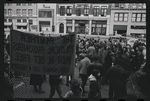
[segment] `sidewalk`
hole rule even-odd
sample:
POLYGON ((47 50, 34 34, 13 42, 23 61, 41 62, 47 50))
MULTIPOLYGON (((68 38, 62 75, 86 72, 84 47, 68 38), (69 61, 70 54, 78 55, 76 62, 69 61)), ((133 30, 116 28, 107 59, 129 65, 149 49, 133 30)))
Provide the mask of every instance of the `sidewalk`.
MULTIPOLYGON (((43 91, 45 91, 45 93, 43 94, 39 94, 34 92, 33 90, 33 86, 28 84, 30 84, 30 77, 24 77, 23 80, 24 83, 26 83, 16 89, 14 94, 14 98, 48 98, 50 93, 50 86, 48 81, 43 83, 42 88, 43 86, 43 91)), ((108 98, 109 86, 107 85, 103 86, 101 86, 102 89, 101 90, 102 98, 108 98)), ((66 77, 63 77, 63 84, 61 86, 62 91, 62 95, 63 97, 66 93, 66 92, 70 90, 70 87, 66 86, 66 77)), ((132 94, 133 92, 133 88, 131 84, 131 83, 128 82, 127 85, 127 90, 128 94, 132 94)), ((74 78, 79 80, 81 83, 81 79, 79 77, 79 73, 77 68, 75 66, 75 74, 74 78)), ((88 80, 85 87, 86 92, 87 91, 89 91, 89 86, 90 84, 88 80)), ((55 94, 53 98, 59 98, 58 94, 57 93, 56 91, 55 94)), ((83 98, 87 98, 88 94, 87 92, 84 97, 83 95, 83 98)))

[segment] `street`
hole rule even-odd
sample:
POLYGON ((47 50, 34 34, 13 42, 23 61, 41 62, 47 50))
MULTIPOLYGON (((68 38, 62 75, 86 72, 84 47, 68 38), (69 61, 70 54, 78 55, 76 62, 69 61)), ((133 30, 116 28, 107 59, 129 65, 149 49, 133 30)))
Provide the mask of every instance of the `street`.
MULTIPOLYGON (((48 98, 50 93, 50 89, 49 82, 47 81, 43 83, 42 87, 45 92, 44 94, 39 94, 34 92, 33 87, 34 86, 30 85, 30 78, 28 77, 24 77, 23 80, 24 84, 17 88, 14 93, 14 98, 48 98)), ((63 84, 61 85, 62 91, 62 96, 64 96, 65 95, 68 90, 69 92, 70 87, 65 85, 66 83, 66 78, 64 75, 63 80, 63 84)), ((103 86, 102 87, 101 91, 102 97, 103 98, 108 98, 109 86, 107 85, 103 86)), ((130 83, 128 81, 127 87, 128 95, 130 92, 130 95, 133 91, 133 89, 130 83)), ((81 82, 80 78, 78 77, 79 71, 78 73, 78 69, 79 68, 75 67, 75 74, 74 78, 79 80, 81 82)), ((89 81, 88 81, 85 87, 85 90, 88 91, 89 91, 89 81)), ((57 93, 56 91, 55 94, 53 98, 59 98, 58 94, 57 93)), ((84 97, 83 95, 83 98, 87 98, 88 94, 87 92, 84 97)))

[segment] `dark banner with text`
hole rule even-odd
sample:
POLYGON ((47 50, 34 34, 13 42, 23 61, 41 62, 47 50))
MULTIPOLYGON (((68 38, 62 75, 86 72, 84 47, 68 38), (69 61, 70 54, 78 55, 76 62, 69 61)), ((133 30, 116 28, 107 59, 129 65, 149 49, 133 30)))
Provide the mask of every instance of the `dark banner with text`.
POLYGON ((75 33, 71 33, 67 35, 55 37, 45 37, 36 35, 29 33, 12 30, 11 33, 11 67, 15 70, 21 72, 35 74, 52 74, 70 75, 74 73, 75 59, 75 49, 76 35, 75 33))

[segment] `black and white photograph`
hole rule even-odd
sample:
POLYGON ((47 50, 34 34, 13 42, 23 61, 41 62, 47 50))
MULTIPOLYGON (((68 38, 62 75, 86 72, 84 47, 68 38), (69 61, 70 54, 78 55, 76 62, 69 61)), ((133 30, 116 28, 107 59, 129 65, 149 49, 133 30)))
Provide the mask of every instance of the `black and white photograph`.
POLYGON ((147 59, 146 51, 147 46, 146 20, 146 3, 88 3, 83 3, 4 3, 4 64, 3 68, 4 72, 4 96, 6 99, 21 98, 40 98, 49 99, 56 98, 67 99, 72 98, 91 99, 95 98, 100 99, 114 98, 119 99, 133 98, 140 99, 150 98, 148 93, 147 78, 148 67, 146 63, 147 59))

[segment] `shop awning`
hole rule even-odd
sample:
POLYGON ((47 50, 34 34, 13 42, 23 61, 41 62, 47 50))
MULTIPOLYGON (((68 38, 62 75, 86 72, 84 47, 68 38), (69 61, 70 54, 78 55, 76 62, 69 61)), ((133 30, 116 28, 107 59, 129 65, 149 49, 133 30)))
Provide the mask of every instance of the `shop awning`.
POLYGON ((4 22, 4 26, 11 26, 12 24, 12 22, 4 22))
POLYGON ((27 26, 27 23, 16 23, 17 26, 27 26))
POLYGON ((114 25, 114 28, 112 29, 117 30, 127 30, 127 25, 114 25))

